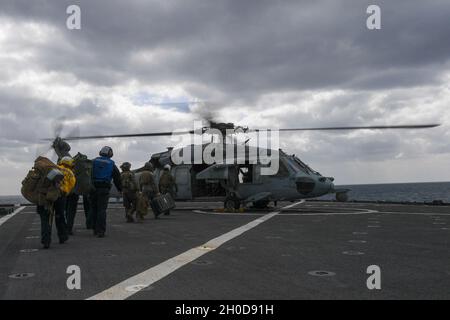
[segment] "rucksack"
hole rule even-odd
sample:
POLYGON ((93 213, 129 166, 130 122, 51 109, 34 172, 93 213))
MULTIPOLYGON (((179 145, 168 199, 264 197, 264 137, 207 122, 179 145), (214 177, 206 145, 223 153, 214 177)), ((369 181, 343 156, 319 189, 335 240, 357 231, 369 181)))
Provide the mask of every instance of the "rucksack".
POLYGON ((93 160, 93 168, 92 172, 94 181, 98 181, 111 182, 112 178, 113 169, 115 164, 114 161, 106 157, 98 157, 93 160))
POLYGON ((84 194, 85 195, 89 193, 93 189, 92 178, 92 160, 89 160, 86 155, 82 154, 78 152, 73 158, 74 162, 74 166, 73 171, 75 175, 76 181, 75 186, 73 190, 74 193, 80 195, 84 194))
POLYGON ((123 190, 129 191, 130 192, 134 192, 138 190, 137 184, 135 180, 135 177, 133 172, 123 172, 121 175, 121 181, 123 190))
POLYGON ((21 193, 25 199, 34 204, 39 204, 39 193, 45 193, 44 187, 49 184, 44 183, 47 175, 51 169, 58 169, 57 165, 47 158, 40 156, 35 160, 33 168, 29 171, 27 175, 22 182, 21 193))

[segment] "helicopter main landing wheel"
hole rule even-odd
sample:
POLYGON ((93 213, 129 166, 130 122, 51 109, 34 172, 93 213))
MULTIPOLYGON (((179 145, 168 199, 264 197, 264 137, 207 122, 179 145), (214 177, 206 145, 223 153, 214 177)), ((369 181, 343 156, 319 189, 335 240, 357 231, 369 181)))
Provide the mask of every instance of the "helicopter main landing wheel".
POLYGON ((348 201, 348 196, 347 192, 339 192, 341 193, 336 193, 336 200, 339 202, 344 202, 348 201))
POLYGON ((236 197, 232 196, 227 196, 224 202, 224 208, 227 210, 238 210, 240 207, 240 202, 236 197))

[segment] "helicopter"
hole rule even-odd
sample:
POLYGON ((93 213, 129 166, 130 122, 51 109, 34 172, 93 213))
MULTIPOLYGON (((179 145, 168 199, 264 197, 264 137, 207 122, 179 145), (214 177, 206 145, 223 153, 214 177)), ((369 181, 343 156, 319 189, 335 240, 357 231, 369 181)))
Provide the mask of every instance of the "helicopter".
MULTIPOLYGON (((306 164, 295 155, 290 155, 281 149, 263 148, 252 146, 248 143, 250 139, 245 140, 241 145, 241 157, 237 157, 234 153, 230 155, 229 150, 237 148, 236 137, 229 139, 233 134, 243 134, 258 133, 264 129, 251 129, 229 123, 209 121, 209 125, 188 131, 170 132, 159 132, 128 134, 102 135, 57 137, 51 145, 59 157, 69 155, 70 147, 67 141, 94 139, 169 136, 178 135, 199 135, 207 133, 211 135, 218 134, 222 138, 215 142, 213 137, 209 143, 194 144, 194 143, 176 148, 170 147, 165 151, 151 155, 150 161, 153 166, 155 179, 159 179, 165 165, 171 165, 171 173, 175 178, 178 190, 174 197, 176 201, 204 200, 209 198, 224 199, 224 209, 234 210, 251 205, 256 208, 266 208, 272 201, 276 207, 278 201, 293 201, 316 198, 328 194, 335 194, 336 200, 340 202, 347 202, 349 189, 340 189, 335 187, 333 177, 324 176, 306 164), (204 153, 206 149, 224 152, 227 161, 195 161, 192 156, 196 153, 204 153), (264 170, 273 163, 277 163, 277 170, 270 175, 262 174, 264 170), (190 161, 178 162, 173 160, 175 154, 182 155, 189 155, 190 161), (250 159, 249 154, 257 155, 257 159, 250 159), (266 155, 265 159, 261 159, 261 155, 266 155)), ((384 130, 389 129, 422 129, 436 127, 440 124, 414 124, 410 125, 327 127, 293 128, 279 129, 277 132, 300 131, 384 130)), ((122 197, 114 187, 111 191, 111 197, 122 197)), ((137 180, 143 168, 133 170, 137 180)))

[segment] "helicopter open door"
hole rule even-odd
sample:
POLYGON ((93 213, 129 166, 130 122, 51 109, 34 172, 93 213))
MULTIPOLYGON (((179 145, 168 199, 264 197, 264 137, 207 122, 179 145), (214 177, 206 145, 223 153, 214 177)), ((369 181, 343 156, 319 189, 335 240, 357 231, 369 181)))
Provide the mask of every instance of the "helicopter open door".
POLYGON ((205 180, 208 182, 220 182, 224 188, 230 191, 235 189, 238 183, 238 174, 236 165, 232 164, 216 164, 210 166, 202 171, 196 174, 196 178, 201 180, 205 180))
POLYGON ((226 180, 228 179, 229 169, 229 165, 221 164, 217 164, 210 166, 198 173, 197 173, 196 177, 197 179, 210 180, 226 180))
POLYGON ((187 200, 192 199, 192 190, 191 179, 190 166, 176 166, 172 168, 172 173, 175 178, 178 190, 177 192, 176 199, 179 200, 187 200))

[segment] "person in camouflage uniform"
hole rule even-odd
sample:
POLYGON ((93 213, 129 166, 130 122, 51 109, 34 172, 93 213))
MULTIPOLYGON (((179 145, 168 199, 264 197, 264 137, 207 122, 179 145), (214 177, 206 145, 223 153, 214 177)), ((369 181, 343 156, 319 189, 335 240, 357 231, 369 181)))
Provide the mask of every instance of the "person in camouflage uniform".
MULTIPOLYGON (((174 200, 175 198, 176 192, 178 192, 178 190, 175 179, 171 174, 170 171, 171 168, 170 165, 165 165, 162 173, 159 180, 159 190, 161 194, 165 194, 169 193, 172 197, 174 200)), ((164 215, 169 215, 171 211, 167 211, 164 215)))
POLYGON ((148 198, 154 214, 156 220, 160 212, 153 207, 152 201, 155 196, 159 196, 159 191, 157 186, 155 180, 153 173, 153 166, 150 162, 146 162, 144 166, 143 170, 139 178, 139 182, 140 190, 144 196, 148 198))
MULTIPOLYGON (((126 215, 125 215, 127 222, 134 222, 133 214, 136 212, 137 202, 137 195, 138 189, 134 173, 130 170, 132 165, 128 162, 124 162, 120 167, 122 169, 121 178, 122 190, 123 200, 123 204, 125 208, 126 215)), ((136 219, 138 217, 136 213, 136 219)), ((141 219, 142 221, 142 217, 138 218, 141 219)))

